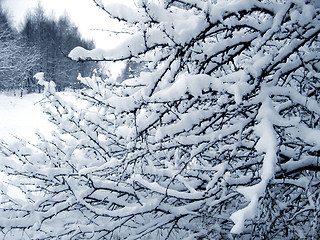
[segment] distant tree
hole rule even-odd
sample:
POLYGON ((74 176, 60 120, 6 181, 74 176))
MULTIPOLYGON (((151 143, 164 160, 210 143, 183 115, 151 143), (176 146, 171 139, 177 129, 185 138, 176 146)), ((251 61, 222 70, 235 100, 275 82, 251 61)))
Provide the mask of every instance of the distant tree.
POLYGON ((135 78, 139 77, 140 73, 146 71, 147 69, 147 67, 145 63, 136 62, 136 61, 131 60, 126 62, 125 63, 124 67, 121 71, 118 77, 118 81, 123 82, 121 81, 127 80, 131 78, 135 78))
POLYGON ((315 50, 319 45, 320 21, 320 9, 302 1, 231 1, 171 0, 139 1, 138 9, 134 10, 120 4, 102 5, 101 1, 93 0, 97 5, 112 17, 128 25, 134 33, 126 43, 110 51, 88 51, 78 46, 68 56, 77 61, 136 61, 148 63, 148 70, 121 83, 97 78, 78 78, 89 87, 80 94, 77 103, 68 103, 66 99, 55 93, 54 84, 42 81, 46 88, 45 93, 49 100, 44 103, 50 118, 60 129, 49 141, 42 138, 38 146, 31 146, 21 141, 12 145, 1 144, 4 157, 0 158, 2 171, 14 179, 14 183, 26 196, 21 200, 7 196, 5 187, 1 184, 0 225, 2 236, 37 239, 273 239, 319 239, 320 183, 320 141, 320 109, 319 52, 315 50))
POLYGON ((89 49, 94 47, 94 42, 84 40, 80 34, 77 27, 71 22, 68 16, 63 16, 57 21, 52 17, 48 17, 41 6, 39 5, 33 12, 28 13, 22 28, 21 33, 27 40, 28 44, 38 49, 41 55, 38 61, 38 67, 34 71, 34 75, 37 71, 41 71, 45 72, 47 78, 55 82, 58 90, 62 90, 68 87, 72 87, 79 88, 79 82, 77 79, 78 73, 89 74, 97 65, 94 63, 77 63, 67 58, 64 54, 68 53, 70 50, 79 45, 89 49))
POLYGON ((29 72, 35 67, 35 63, 39 56, 37 49, 27 46, 23 38, 12 28, 7 15, 0 7, 0 90, 11 90, 15 91, 18 89, 22 91, 26 89, 29 91, 36 85, 32 82, 33 74, 29 72))
POLYGON ((8 83, 7 79, 10 78, 14 68, 14 61, 13 61, 15 49, 16 42, 15 41, 14 34, 9 24, 9 21, 6 13, 4 13, 0 5, 0 88, 2 89, 7 88, 10 83, 8 83))

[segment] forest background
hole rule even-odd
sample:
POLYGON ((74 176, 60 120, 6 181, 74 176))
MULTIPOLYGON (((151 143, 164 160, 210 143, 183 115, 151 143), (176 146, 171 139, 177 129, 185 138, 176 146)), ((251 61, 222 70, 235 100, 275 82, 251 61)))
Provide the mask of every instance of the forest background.
POLYGON ((81 84, 77 79, 78 74, 89 74, 99 66, 95 63, 81 63, 69 60, 66 56, 75 46, 81 46, 90 49, 95 47, 94 42, 83 38, 80 33, 77 26, 71 21, 67 14, 61 16, 57 19, 53 16, 48 16, 44 11, 40 4, 33 10, 28 12, 21 26, 17 30, 13 25, 8 13, 0 7, 0 91, 9 91, 20 94, 40 91, 41 88, 33 77, 37 72, 44 72, 48 81, 54 81, 56 85, 56 89, 60 91, 69 88, 75 89, 81 88, 81 84))

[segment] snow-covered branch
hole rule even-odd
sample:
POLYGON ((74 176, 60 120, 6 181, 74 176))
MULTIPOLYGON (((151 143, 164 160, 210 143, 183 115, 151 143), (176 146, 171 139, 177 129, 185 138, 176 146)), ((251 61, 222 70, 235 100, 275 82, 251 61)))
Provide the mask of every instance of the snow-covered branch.
POLYGON ((93 1, 111 16, 126 24, 132 34, 125 44, 112 50, 97 49, 89 51, 78 47, 70 52, 69 57, 77 61, 116 61, 129 60, 145 64, 144 71, 120 83, 95 76, 77 78, 88 88, 78 95, 77 104, 72 104, 55 93, 49 83, 45 83, 48 102, 42 102, 50 118, 60 129, 51 140, 42 139, 38 146, 30 146, 26 143, 18 146, 6 146, 5 156, 12 162, 2 161, 2 171, 27 184, 18 186, 26 194, 24 215, 16 209, 15 201, 7 200, 1 203, 11 219, 32 219, 33 225, 19 226, 10 220, 1 226, 4 233, 19 227, 34 238, 46 238, 174 239, 201 238, 219 239, 270 238, 293 239, 300 237, 318 236, 319 188, 319 141, 317 137, 320 130, 319 89, 319 54, 316 50, 319 45, 319 9, 302 1, 269 4, 262 1, 203 1, 197 0, 143 1, 137 2, 137 14, 129 14, 129 10, 121 5, 108 5, 101 1, 93 1))

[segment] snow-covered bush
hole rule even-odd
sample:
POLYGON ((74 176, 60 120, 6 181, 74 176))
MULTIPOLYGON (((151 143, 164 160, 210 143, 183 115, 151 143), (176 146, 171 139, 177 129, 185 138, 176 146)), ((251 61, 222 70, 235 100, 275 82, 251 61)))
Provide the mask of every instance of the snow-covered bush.
POLYGON ((36 147, 23 144, 1 145, 6 158, 1 158, 2 170, 14 178, 13 183, 25 193, 24 199, 9 198, 1 184, 2 196, 0 226, 3 235, 35 239, 57 238, 62 239, 263 239, 291 239, 319 237, 320 185, 320 143, 319 54, 320 10, 299 0, 282 3, 274 1, 239 0, 234 1, 168 0, 139 1, 135 10, 119 4, 104 4, 96 0, 96 4, 112 17, 126 24, 132 34, 126 43, 111 51, 75 49, 68 55, 76 61, 125 61, 131 59, 149 64, 147 71, 120 84, 110 79, 78 77, 89 88, 80 94, 77 104, 70 104, 56 94, 52 85, 46 83, 46 96, 51 101, 43 103, 51 119, 61 130, 49 140, 42 139, 36 147))

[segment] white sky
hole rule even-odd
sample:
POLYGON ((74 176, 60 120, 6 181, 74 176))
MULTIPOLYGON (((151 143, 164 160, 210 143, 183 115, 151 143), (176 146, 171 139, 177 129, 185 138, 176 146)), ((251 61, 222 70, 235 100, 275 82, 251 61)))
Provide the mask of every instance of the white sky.
MULTIPOLYGON (((12 17, 16 26, 19 26, 23 20, 25 15, 27 11, 34 8, 40 2, 47 14, 52 15, 53 11, 57 16, 67 13, 75 24, 78 25, 80 31, 85 38, 92 39, 96 40, 97 47, 107 48, 111 48, 114 43, 114 38, 112 38, 108 32, 99 31, 90 29, 114 29, 117 23, 108 19, 108 15, 98 8, 92 0, 1 0, 3 8, 7 9, 12 17)), ((114 1, 119 2, 119 0, 106 0, 107 2, 114 1)), ((124 1, 129 1, 127 0, 121 0, 124 1)))

